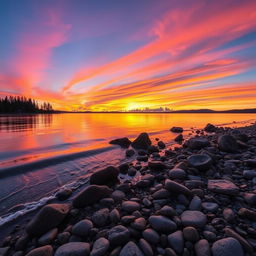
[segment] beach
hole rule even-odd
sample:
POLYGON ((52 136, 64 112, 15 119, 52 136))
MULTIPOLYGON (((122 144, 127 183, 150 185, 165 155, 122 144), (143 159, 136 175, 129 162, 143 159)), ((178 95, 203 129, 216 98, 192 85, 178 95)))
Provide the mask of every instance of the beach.
POLYGON ((68 188, 61 189, 41 207, 2 226, 0 255, 54 255, 58 256, 73 255, 112 255, 168 255, 195 255, 199 256, 208 255, 224 256, 233 255, 254 255, 256 247, 256 212, 255 208, 256 200, 255 190, 256 186, 256 125, 252 124, 244 127, 231 128, 205 124, 205 128, 192 130, 187 134, 181 126, 170 127, 168 132, 173 134, 173 147, 166 141, 155 136, 148 136, 147 130, 139 134, 133 139, 125 137, 116 137, 111 141, 125 156, 125 161, 100 167, 95 171, 88 173, 88 182, 80 186, 75 190, 68 188))

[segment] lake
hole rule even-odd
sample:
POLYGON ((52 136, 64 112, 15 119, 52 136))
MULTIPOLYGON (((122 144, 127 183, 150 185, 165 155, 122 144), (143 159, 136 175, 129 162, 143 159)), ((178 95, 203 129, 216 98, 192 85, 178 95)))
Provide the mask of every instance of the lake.
POLYGON ((182 114, 160 113, 88 113, 84 114, 48 114, 20 116, 0 116, 0 217, 0 224, 5 222, 41 205, 54 196, 55 192, 61 187, 68 187, 74 189, 85 183, 90 173, 109 164, 118 164, 128 161, 125 157, 125 150, 117 146, 109 145, 109 141, 115 138, 126 137, 133 139, 141 132, 148 132, 153 140, 157 137, 168 143, 168 147, 175 144, 173 140, 177 135, 169 131, 172 126, 182 126, 185 131, 183 135, 187 136, 198 128, 202 128, 208 123, 222 126, 239 127, 255 122, 256 114, 182 114))

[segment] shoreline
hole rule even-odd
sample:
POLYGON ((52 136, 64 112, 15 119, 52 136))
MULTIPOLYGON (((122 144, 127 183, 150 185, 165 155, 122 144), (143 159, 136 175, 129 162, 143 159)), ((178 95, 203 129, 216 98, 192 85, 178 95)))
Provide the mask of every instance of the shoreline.
MULTIPOLYGON (((93 195, 101 194, 97 201, 87 202, 88 187, 79 189, 81 194, 76 194, 69 198, 68 191, 63 191, 64 202, 54 200, 58 205, 48 209, 48 214, 59 215, 55 222, 58 228, 51 226, 34 236, 35 227, 26 228, 30 238, 25 233, 25 223, 31 218, 35 220, 41 217, 33 212, 16 223, 16 231, 9 237, 7 233, 11 230, 11 225, 3 231, 5 238, 2 244, 6 251, 6 255, 12 255, 15 251, 22 255, 38 250, 44 250, 49 255, 57 255, 63 246, 67 244, 66 250, 76 250, 75 245, 70 243, 79 243, 80 249, 87 256, 91 250, 91 255, 121 255, 130 250, 136 251, 137 255, 176 255, 193 252, 197 255, 208 255, 210 251, 215 252, 216 247, 223 242, 228 249, 231 243, 235 244, 239 255, 252 254, 256 248, 256 233, 251 229, 255 229, 256 213, 254 206, 256 205, 256 166, 256 124, 250 126, 235 128, 219 128, 212 126, 208 126, 209 134, 201 130, 197 130, 198 137, 191 138, 180 147, 173 150, 166 149, 164 142, 155 141, 156 146, 152 147, 146 135, 136 138, 137 144, 133 142, 137 157, 137 161, 144 164, 131 165, 125 164, 120 166, 102 170, 92 174, 91 181, 96 187, 110 185, 111 193, 106 186, 104 192, 94 191, 93 195), (128 179, 122 183, 118 183, 117 176, 123 178, 132 177, 138 172, 137 179, 128 179), (78 231, 84 224, 84 218, 89 228, 86 234, 78 231), (115 234, 124 238, 120 244, 116 244, 112 238, 115 234), (59 204, 66 205, 72 205, 60 211, 59 204), (97 243, 104 249, 104 253, 97 251, 97 243), (229 135, 221 141, 217 141, 224 134, 229 135), (176 246, 174 240, 179 243, 180 248, 176 246), (199 254, 204 249, 206 254, 199 254), (113 227, 120 226, 118 231, 113 227), (226 184, 220 181, 226 179, 226 184), (232 237, 232 241, 226 237, 232 237)), ((37 222, 37 229, 41 230, 40 222, 37 222)))

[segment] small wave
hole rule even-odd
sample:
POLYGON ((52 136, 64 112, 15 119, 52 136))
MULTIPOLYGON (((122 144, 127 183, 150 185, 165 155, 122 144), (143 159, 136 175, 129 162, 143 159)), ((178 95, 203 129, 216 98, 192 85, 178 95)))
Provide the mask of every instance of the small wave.
POLYGON ((256 121, 256 119, 247 119, 249 120, 237 121, 230 122, 228 123, 216 124, 216 126, 220 126, 235 125, 240 125, 240 124, 242 125, 247 124, 251 124, 251 123, 256 121))

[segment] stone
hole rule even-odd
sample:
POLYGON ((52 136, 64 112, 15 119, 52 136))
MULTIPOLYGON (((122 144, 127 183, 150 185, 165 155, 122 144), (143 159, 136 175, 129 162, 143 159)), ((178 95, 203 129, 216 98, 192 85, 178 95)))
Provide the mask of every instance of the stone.
POLYGON ((182 194, 190 196, 191 195, 191 191, 186 187, 183 185, 171 180, 167 179, 165 181, 165 189, 166 189, 170 192, 172 192, 178 194, 182 194))
POLYGON ((205 126, 204 131, 211 133, 216 132, 217 128, 212 124, 209 123, 205 126))
POLYGON ((166 169, 166 165, 161 161, 153 160, 155 161, 149 161, 148 164, 148 168, 153 171, 161 171, 165 169, 166 169))
POLYGON ((94 223, 94 225, 98 227, 102 227, 106 225, 108 221, 109 217, 109 210, 108 208, 104 208, 99 210, 95 212, 94 212, 91 218, 93 223, 94 223))
POLYGON ((194 249, 195 247, 196 256, 211 256, 211 253, 209 243, 206 239, 202 239, 200 240, 196 243, 194 249))
POLYGON ((133 168, 135 167, 130 167, 128 170, 128 175, 131 176, 135 176, 137 172, 137 169, 133 168))
POLYGON ((181 219, 183 226, 191 226, 197 228, 202 228, 206 225, 207 219, 205 214, 199 211, 195 211, 187 210, 188 211, 184 211, 181 215, 181 219))
POLYGON ((185 179, 187 175, 185 171, 183 169, 175 168, 176 169, 171 169, 168 174, 169 178, 172 179, 178 179, 183 180, 185 179))
POLYGON ((143 253, 148 256, 153 256, 154 254, 152 249, 150 245, 145 239, 141 238, 139 241, 139 246, 143 253))
POLYGON ((183 128, 181 127, 175 127, 175 126, 171 128, 170 131, 174 133, 182 133, 183 132, 183 128))
POLYGON ((72 256, 70 255, 79 256, 85 256, 89 255, 90 251, 90 247, 89 243, 81 242, 69 242, 57 248, 56 252, 55 252, 54 256, 72 256))
POLYGON ((184 249, 184 241, 182 231, 179 230, 169 235, 168 236, 168 242, 172 249, 174 249, 175 252, 179 254, 183 254, 182 253, 184 249))
POLYGON ((202 204, 201 199, 199 196, 194 196, 190 203, 189 208, 191 210, 201 210, 201 202, 202 204))
POLYGON ((108 250, 110 244, 108 240, 106 238, 102 237, 98 239, 94 242, 92 250, 90 254, 90 256, 102 256, 106 255, 106 253, 108 250))
POLYGON ((167 233, 175 231, 177 228, 177 224, 168 218, 164 216, 159 216, 153 215, 151 216, 150 216, 148 220, 153 229, 162 233, 167 233))
MULTIPOLYGON (((9 252, 10 247, 4 247, 0 248, 0 256, 7 256, 8 254, 8 250, 9 252)), ((42 256, 44 256, 43 254, 42 256)))
POLYGON ((131 223, 131 227, 137 230, 140 230, 141 231, 145 229, 146 225, 146 220, 142 217, 135 219, 133 223, 131 223))
POLYGON ((209 155, 205 154, 194 154, 194 155, 189 156, 187 160, 189 165, 195 168, 200 171, 204 171, 202 172, 209 170, 212 164, 212 159, 209 155))
POLYGON ((131 241, 127 243, 122 249, 119 255, 120 256, 144 256, 144 255, 140 249, 138 247, 133 241, 131 241))
POLYGON ((87 219, 83 219, 85 220, 82 220, 75 224, 72 228, 72 234, 78 236, 83 237, 87 237, 90 231, 93 227, 93 223, 89 220, 87 219))
POLYGON ((127 163, 126 163, 119 165, 119 167, 118 168, 121 174, 127 174, 129 168, 129 164, 127 163))
POLYGON ((164 255, 167 256, 177 256, 176 252, 171 248, 166 248, 164 252, 164 255))
POLYGON ((152 197, 155 199, 162 199, 169 198, 170 196, 170 192, 168 190, 164 189, 159 189, 161 190, 158 190, 152 194, 152 197))
POLYGON ((56 237, 58 233, 58 229, 56 228, 53 229, 49 231, 45 234, 41 236, 38 240, 38 244, 41 245, 41 246, 50 244, 56 237))
POLYGON ((256 177, 256 171, 254 170, 244 170, 243 173, 244 178, 248 179, 249 180, 254 179, 252 178, 256 177))
POLYGON ((248 209, 244 208, 240 208, 238 212, 238 215, 242 217, 243 218, 244 218, 248 219, 252 221, 256 221, 256 211, 255 211, 248 209))
POLYGON ((120 146, 124 148, 128 148, 130 146, 131 142, 127 137, 122 137, 124 138, 118 138, 110 141, 109 144, 119 145, 120 146))
POLYGON ((109 217, 111 222, 114 223, 118 223, 120 220, 120 215, 118 210, 116 209, 114 209, 110 212, 109 217))
POLYGON ((93 173, 90 177, 90 184, 95 185, 113 185, 118 182, 119 169, 113 166, 110 166, 108 167, 93 173))
POLYGON ((128 242, 130 237, 130 233, 128 229, 125 227, 121 225, 117 225, 109 230, 108 235, 108 239, 111 245, 113 246, 117 246, 122 245, 128 242))
POLYGON ((110 195, 112 191, 106 186, 91 185, 83 189, 78 195, 77 194, 73 200, 73 206, 77 208, 80 208, 91 205, 99 201, 101 199, 110 196, 110 195))
POLYGON ((136 202, 132 201, 124 201, 122 204, 122 210, 126 211, 127 212, 133 212, 140 209, 140 204, 136 202))
POLYGON ((133 157, 131 156, 135 155, 135 151, 132 149, 128 149, 127 151, 126 149, 125 155, 126 153, 126 157, 133 157))
POLYGON ((142 133, 132 142, 131 146, 136 149, 142 149, 147 150, 148 148, 152 143, 147 133, 142 133))
POLYGON ((125 197, 125 193, 123 191, 119 190, 115 190, 112 194, 111 196, 114 200, 114 201, 118 203, 122 201, 125 197))
POLYGON ((219 207, 220 206, 216 203, 212 202, 203 202, 202 204, 202 208, 208 212, 212 212, 213 213, 217 212, 217 211, 219 207))
POLYGON ((162 215, 169 217, 173 217, 177 215, 176 211, 170 206, 166 205, 162 207, 158 212, 161 216, 162 215))
POLYGON ((246 202, 250 205, 256 205, 256 194, 252 193, 245 193, 243 196, 246 202))
POLYGON ((199 150, 206 147, 210 146, 210 142, 205 138, 201 137, 193 137, 195 138, 190 138, 186 143, 185 145, 189 148, 193 150, 199 150))
POLYGON ((46 233, 50 230, 58 226, 64 219, 69 212, 70 210, 70 205, 68 204, 49 204, 45 206, 44 206, 28 224, 26 228, 27 233, 32 237, 37 237, 42 235, 46 233))
POLYGON ((53 254, 53 250, 52 246, 48 245, 44 245, 46 246, 39 247, 32 250, 28 253, 27 252, 26 256, 52 256, 53 254))
POLYGON ((237 196, 239 193, 239 189, 235 184, 228 180, 222 179, 217 179, 215 180, 208 180, 208 190, 209 190, 216 193, 228 195, 233 196, 237 196))
POLYGON ((159 242, 160 238, 159 234, 153 229, 149 228, 147 229, 145 229, 142 234, 143 238, 149 242, 149 243, 153 244, 157 244, 159 242))
POLYGON ((242 248, 240 244, 236 239, 232 238, 223 238, 213 243, 212 250, 212 252, 213 256, 244 256, 244 254, 242 248))
POLYGON ((67 243, 68 242, 70 237, 70 233, 68 232, 62 232, 63 233, 59 233, 57 236, 57 239, 58 241, 61 245, 67 243))
POLYGON ((164 149, 166 146, 164 142, 162 141, 158 141, 158 143, 157 144, 160 149, 164 149))
POLYGON ((220 150, 222 151, 231 153, 239 151, 238 150, 238 144, 235 138, 231 135, 226 134, 218 137, 218 145, 220 150))
POLYGON ((197 242, 200 238, 200 237, 197 230, 193 227, 185 227, 183 230, 183 235, 185 240, 192 242, 197 242))
POLYGON ((225 220, 231 223, 235 220, 235 214, 233 210, 229 208, 225 208, 223 211, 223 216, 225 220))
POLYGON ((56 193, 56 198, 61 201, 63 201, 70 197, 72 193, 72 190, 70 189, 63 189, 61 190, 56 193))
POLYGON ((26 234, 23 235, 16 241, 15 246, 15 251, 23 251, 26 247, 30 239, 28 235, 26 234))
POLYGON ((178 142, 179 143, 183 141, 184 139, 182 134, 177 135, 174 139, 174 141, 178 142))

